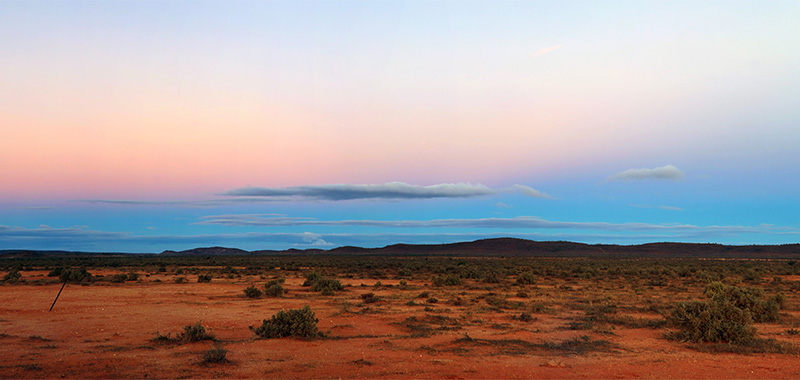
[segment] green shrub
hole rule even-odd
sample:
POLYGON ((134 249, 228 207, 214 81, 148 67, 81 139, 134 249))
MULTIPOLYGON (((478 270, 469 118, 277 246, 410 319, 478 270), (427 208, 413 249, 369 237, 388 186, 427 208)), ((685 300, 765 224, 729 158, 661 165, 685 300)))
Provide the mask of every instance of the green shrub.
POLYGON ((199 275, 198 278, 197 282, 200 283, 210 283, 212 279, 212 276, 209 274, 202 274, 204 275, 199 275))
POLYGON ((443 275, 434 277, 432 282, 434 286, 440 287, 445 286, 456 286, 461 285, 462 281, 461 277, 455 274, 450 274, 445 276, 443 275))
POLYGON ((262 295, 262 291, 254 286, 250 285, 243 290, 244 295, 249 298, 258 298, 262 295))
POLYGON ((726 285, 715 280, 709 284, 703 292, 710 300, 703 302, 686 302, 678 304, 673 310, 668 319, 675 326, 681 330, 673 336, 681 340, 697 342, 726 342, 732 344, 751 344, 755 338, 755 329, 752 325, 753 322, 773 322, 779 319, 778 312, 786 298, 781 294, 771 298, 766 298, 762 289, 754 288, 746 288, 726 285))
POLYGON ((300 309, 290 309, 286 311, 281 310, 276 314, 272 316, 270 320, 264 320, 261 326, 255 328, 250 325, 250 328, 258 338, 266 339, 288 337, 314 338, 322 335, 317 328, 318 319, 315 317, 315 313, 307 305, 300 309))
POLYGON ((343 286, 341 284, 339 280, 322 277, 317 277, 310 286, 312 291, 318 291, 332 294, 333 290, 343 290, 343 286))
POLYGON ((53 269, 46 275, 49 277, 59 277, 62 273, 64 270, 64 268, 62 267, 57 267, 53 269))
POLYGON ((533 272, 529 271, 527 272, 522 273, 517 277, 516 282, 521 285, 531 285, 535 283, 535 275, 533 272))
POLYGON ((185 283, 187 282, 187 279, 185 277, 181 276, 175 278, 174 281, 176 284, 185 283))
POLYGON ((9 283, 14 283, 18 282, 21 278, 21 275, 18 270, 14 269, 16 270, 12 270, 3 277, 3 281, 9 283))
POLYGON ((135 281, 139 280, 140 275, 137 273, 133 271, 132 271, 127 274, 127 280, 130 281, 135 281))
POLYGON ((311 286, 319 279, 323 278, 322 274, 318 272, 312 272, 306 275, 306 279, 302 285, 302 286, 306 287, 311 286))
POLYGON ((69 281, 75 283, 88 282, 92 281, 92 275, 87 271, 85 267, 79 269, 69 270, 63 270, 59 276, 61 282, 65 282, 69 281))
POLYGON ((776 322, 779 318, 779 312, 781 305, 783 296, 779 295, 766 300, 763 289, 750 287, 746 288, 726 285, 720 282, 713 282, 708 285, 704 291, 705 295, 715 302, 727 302, 738 308, 750 311, 754 322, 776 322))
POLYGON ((702 342, 726 342, 736 344, 751 342, 755 335, 755 330, 752 326, 752 318, 750 312, 737 307, 729 302, 712 301, 706 302, 695 301, 679 303, 673 310, 669 318, 670 322, 680 330, 673 337, 683 341, 702 342))
POLYGON ((359 295, 365 304, 372 303, 374 303, 380 301, 380 298, 374 295, 376 294, 373 293, 367 293, 359 295))
POLYGON ((221 347, 217 346, 204 352, 202 363, 213 364, 224 363, 228 362, 226 356, 228 351, 221 347))
POLYGON ((263 292, 265 296, 270 297, 281 297, 284 293, 284 289, 282 285, 275 280, 268 282, 265 286, 264 292, 263 292))
POLYGON ((201 321, 193 325, 186 325, 183 332, 178 335, 177 340, 181 342, 188 343, 196 342, 204 340, 213 340, 215 339, 214 335, 207 332, 204 326, 202 326, 201 321))

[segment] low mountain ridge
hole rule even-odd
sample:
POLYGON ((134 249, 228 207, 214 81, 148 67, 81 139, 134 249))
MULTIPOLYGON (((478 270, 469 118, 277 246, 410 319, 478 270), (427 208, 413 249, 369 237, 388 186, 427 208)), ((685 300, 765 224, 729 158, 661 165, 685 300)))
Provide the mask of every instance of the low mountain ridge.
MULTIPOLYGON (((344 246, 326 250, 315 248, 306 249, 266 250, 248 251, 236 248, 218 247, 205 247, 179 251, 166 250, 159 254, 140 254, 138 255, 181 256, 260 256, 283 255, 370 255, 425 256, 443 255, 454 256, 480 256, 515 257, 519 256, 548 257, 626 257, 631 258, 642 257, 671 258, 749 258, 753 259, 766 258, 800 258, 800 244, 768 245, 743 245, 739 246, 705 243, 677 243, 665 242, 634 245, 590 244, 562 241, 537 241, 515 238, 493 238, 472 241, 441 244, 410 244, 400 243, 377 248, 367 248, 351 246, 344 246)), ((0 258, 27 258, 65 256, 127 256, 132 254, 59 251, 12 250, 0 250, 0 258)))

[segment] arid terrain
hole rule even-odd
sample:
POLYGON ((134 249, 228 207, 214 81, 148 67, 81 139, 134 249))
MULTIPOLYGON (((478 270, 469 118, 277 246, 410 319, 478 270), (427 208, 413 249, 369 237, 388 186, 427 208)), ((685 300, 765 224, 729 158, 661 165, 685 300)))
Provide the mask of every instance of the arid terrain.
POLYGON ((784 260, 625 259, 462 257, 286 257, 260 257, 5 259, 0 275, 6 277, 0 288, 0 377, 8 378, 800 378, 800 334, 800 263, 784 260), (755 323, 757 342, 746 344, 691 342, 669 337, 677 328, 667 321, 678 302, 707 299, 703 290, 714 281, 737 287, 762 289, 764 298, 781 296, 777 321, 755 323), (314 311, 322 337, 259 339, 251 329, 282 310, 300 309, 307 305, 314 311), (198 323, 215 338, 193 342, 179 339, 181 332, 198 323), (68 272, 83 267, 92 277, 71 278, 52 311, 48 311, 68 272), (279 296, 243 292, 251 284, 261 293, 270 279, 285 291, 279 296), (342 289, 307 286, 315 277, 337 281, 342 289), (225 358, 209 359, 208 352, 221 347, 225 358))

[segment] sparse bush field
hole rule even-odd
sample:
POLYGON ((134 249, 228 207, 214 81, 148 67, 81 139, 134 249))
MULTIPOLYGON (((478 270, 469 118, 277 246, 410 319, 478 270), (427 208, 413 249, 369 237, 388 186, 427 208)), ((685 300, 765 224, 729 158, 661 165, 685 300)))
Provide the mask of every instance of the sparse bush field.
MULTIPOLYGON (((751 261, 674 259, 578 259, 435 257, 336 257, 290 256, 282 257, 138 258, 84 258, 0 261, 0 274, 18 273, 22 281, 1 283, 0 305, 10 305, 0 320, 0 340, 8 347, 6 355, 24 365, 13 367, 47 378, 60 376, 55 369, 56 354, 68 346, 52 333, 58 328, 53 321, 41 320, 42 329, 17 338, 15 331, 1 328, 17 321, 13 310, 36 309, 18 301, 18 291, 50 302, 65 278, 69 282, 53 313, 78 306, 91 311, 72 323, 115 327, 116 331, 84 329, 75 349, 92 353, 100 363, 114 363, 114 354, 147 362, 141 369, 126 369, 128 377, 152 377, 147 366, 185 377, 203 377, 202 366, 238 376, 278 377, 277 372, 297 377, 365 376, 378 378, 381 370, 402 377, 407 357, 415 357, 414 376, 444 377, 450 367, 456 377, 499 377, 474 364, 478 359, 494 368, 523 361, 545 366, 564 366, 590 377, 587 368, 621 362, 657 377, 670 375, 657 368, 685 366, 686 351, 690 351, 696 366, 711 365, 744 366, 735 356, 771 352, 770 376, 788 378, 800 345, 800 265, 778 260, 751 261), (187 363, 181 374, 160 366, 152 358, 171 358, 187 363), (176 331, 187 316, 197 316, 216 328, 213 335, 200 322, 176 331), (332 363, 349 363, 353 372, 331 374, 320 369, 332 363), (173 329, 171 334, 140 338, 139 328, 151 333, 173 329), (262 309, 270 316, 248 334, 246 327, 261 319, 262 309), (630 336, 644 337, 653 347, 630 341, 630 336), (207 277, 212 284, 198 284, 185 279, 207 277), (630 350, 636 350, 637 363, 627 363, 630 350), (35 364, 20 355, 36 351, 35 364), (265 363, 276 372, 263 372, 265 363), (130 274, 143 273, 133 282, 130 274), (114 283, 124 277, 124 287, 114 283), (146 293, 148 298, 129 298, 146 293), (232 363, 218 368, 214 363, 232 363), (243 333, 259 341, 242 338, 243 333)), ((508 372, 508 376, 526 377, 522 372, 508 372)))

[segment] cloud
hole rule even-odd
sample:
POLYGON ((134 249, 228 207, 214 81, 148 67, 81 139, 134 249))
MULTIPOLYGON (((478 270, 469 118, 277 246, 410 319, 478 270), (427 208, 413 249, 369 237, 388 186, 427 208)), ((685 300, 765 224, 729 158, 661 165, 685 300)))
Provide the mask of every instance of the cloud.
POLYGON ((427 186, 413 185, 401 182, 390 182, 382 184, 338 184, 297 186, 280 188, 260 187, 248 187, 235 189, 219 194, 230 198, 203 200, 181 201, 84 199, 73 202, 127 206, 176 206, 208 208, 233 204, 266 203, 296 201, 338 201, 361 200, 388 200, 392 201, 403 200, 472 198, 494 196, 502 192, 515 192, 532 197, 546 199, 554 199, 550 195, 527 186, 518 184, 504 189, 493 189, 481 184, 459 183, 446 183, 427 186))
MULTIPOLYGON (((449 183, 426 186, 413 185, 401 182, 390 182, 382 184, 342 184, 298 186, 281 188, 255 187, 250 187, 231 190, 222 194, 227 196, 238 197, 257 197, 286 199, 303 199, 335 201, 369 199, 390 200, 448 198, 467 198, 491 196, 497 194, 498 190, 490 188, 481 184, 459 183, 449 183)), ((532 197, 543 198, 551 198, 550 196, 525 185, 515 185, 505 191, 515 191, 532 197)))
POLYGON ((515 184, 509 189, 531 197, 549 199, 554 199, 551 196, 542 192, 525 185, 515 184))
POLYGON ((685 174, 681 170, 674 166, 670 165, 650 169, 646 168, 634 169, 629 169, 608 177, 605 181, 640 180, 671 180, 676 181, 685 178, 685 174))
POLYGON ((561 229, 630 232, 642 232, 646 231, 672 233, 710 233, 719 235, 743 233, 768 232, 776 229, 770 226, 747 227, 741 226, 700 226, 685 224, 616 223, 598 222, 574 222, 552 221, 534 217, 525 216, 509 218, 447 219, 419 220, 318 220, 313 218, 295 217, 274 217, 255 214, 236 214, 230 215, 204 216, 195 224, 206 225, 219 225, 241 227, 245 226, 254 227, 341 226, 377 227, 384 228, 409 228, 413 229, 428 228, 532 229, 561 229))
POLYGON ((322 235, 309 232, 305 232, 302 234, 302 238, 306 245, 314 247, 330 247, 335 245, 326 241, 321 238, 322 235))
POLYGON ((563 45, 553 45, 555 46, 551 46, 543 48, 534 53, 533 56, 536 57, 550 53, 563 47, 563 45))
POLYGON ((502 202, 497 202, 494 206, 498 208, 509 209, 514 207, 512 206, 502 202))

